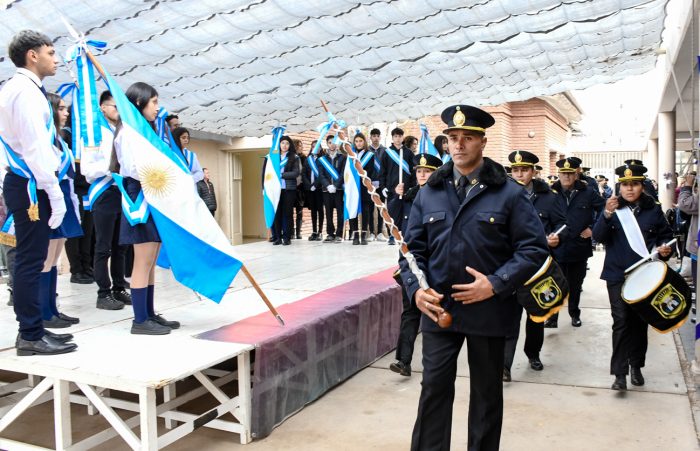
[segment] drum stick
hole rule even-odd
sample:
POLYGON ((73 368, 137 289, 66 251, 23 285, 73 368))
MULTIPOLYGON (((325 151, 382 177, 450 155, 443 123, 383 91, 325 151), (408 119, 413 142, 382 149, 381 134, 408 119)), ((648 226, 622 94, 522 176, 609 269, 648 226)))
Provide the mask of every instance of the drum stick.
MULTIPOLYGON (((645 262, 652 259, 658 255, 658 249, 656 249, 647 257, 642 259, 625 270, 625 274, 626 274, 632 271, 643 264, 645 262)), ((672 246, 677 241, 676 238, 675 238, 662 245, 663 246, 672 246)))
MULTIPOLYGON (((401 146, 399 150, 399 184, 402 185, 403 183, 403 166, 402 164, 404 160, 403 159, 403 146, 401 146)), ((403 195, 399 195, 399 199, 403 199, 403 195)))
POLYGON ((567 226, 568 225, 564 224, 557 230, 553 233, 553 235, 558 236, 567 226))

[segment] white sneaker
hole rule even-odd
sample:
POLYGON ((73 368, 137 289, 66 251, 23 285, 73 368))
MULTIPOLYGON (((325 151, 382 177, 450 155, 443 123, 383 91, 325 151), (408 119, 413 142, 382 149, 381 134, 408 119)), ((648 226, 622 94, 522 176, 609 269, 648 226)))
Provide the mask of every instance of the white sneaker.
POLYGON ((383 233, 376 235, 376 241, 384 242, 388 240, 387 239, 384 235, 383 233))
POLYGON ((376 240, 376 236, 374 234, 370 234, 367 240, 368 241, 374 241, 376 240))

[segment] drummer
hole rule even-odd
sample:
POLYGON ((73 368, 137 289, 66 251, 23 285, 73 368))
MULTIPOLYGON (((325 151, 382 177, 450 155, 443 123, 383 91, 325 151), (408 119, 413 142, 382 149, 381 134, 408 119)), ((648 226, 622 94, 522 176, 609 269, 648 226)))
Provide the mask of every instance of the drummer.
POLYGON ((673 238, 673 233, 663 213, 660 204, 643 191, 644 174, 648 169, 640 164, 627 164, 615 169, 620 186, 620 196, 611 196, 606 202, 604 213, 600 215, 593 229, 593 239, 606 245, 606 254, 601 279, 606 280, 613 321, 611 373, 615 378, 611 388, 615 390, 627 390, 626 377, 629 371, 632 385, 641 386, 645 383, 641 370, 644 366, 647 347, 647 324, 621 299, 621 290, 625 277, 624 270, 639 261, 642 257, 634 251, 629 243, 634 241, 634 237, 630 240, 626 232, 632 234, 641 230, 644 241, 648 250, 658 245, 658 252, 662 260, 668 260, 673 252, 671 247, 662 245, 673 238), (627 230, 623 229, 623 223, 632 225, 627 230), (628 221, 636 220, 638 227, 628 221))

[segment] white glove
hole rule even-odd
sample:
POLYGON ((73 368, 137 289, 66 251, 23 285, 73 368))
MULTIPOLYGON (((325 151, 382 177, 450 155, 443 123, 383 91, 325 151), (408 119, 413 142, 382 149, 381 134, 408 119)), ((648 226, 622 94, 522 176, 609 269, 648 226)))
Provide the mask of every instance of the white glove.
POLYGON ((327 191, 332 194, 335 193, 336 193, 336 187, 333 185, 328 185, 327 187, 327 191))
POLYGON ((312 192, 316 190, 316 187, 314 186, 312 186, 310 190, 311 192, 312 190, 312 192))
POLYGON ((67 211, 65 201, 63 196, 59 197, 50 197, 49 200, 51 208, 51 215, 48 221, 48 225, 49 225, 51 229, 55 229, 59 227, 63 221, 65 215, 67 211))
POLYGON ((388 197, 388 190, 385 186, 385 188, 383 188, 382 193, 383 197, 386 198, 388 197))

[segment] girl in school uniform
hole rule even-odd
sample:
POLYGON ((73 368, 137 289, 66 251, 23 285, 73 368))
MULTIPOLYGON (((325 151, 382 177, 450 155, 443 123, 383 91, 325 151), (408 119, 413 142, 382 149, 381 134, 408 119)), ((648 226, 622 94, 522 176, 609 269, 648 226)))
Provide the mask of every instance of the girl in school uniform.
MULTIPOLYGON (((370 218, 370 211, 374 208, 374 204, 368 191, 364 184, 360 183, 361 206, 362 226, 362 230, 358 232, 358 218, 354 218, 349 220, 351 236, 353 237, 353 245, 368 245, 367 236, 369 228, 370 218)), ((353 139, 353 144, 357 155, 361 163, 369 178, 374 181, 378 178, 376 172, 374 162, 375 154, 369 150, 365 135, 361 133, 357 133, 353 139)), ((351 160, 346 164, 354 164, 351 160)))
MULTIPOLYGON (((180 328, 180 323, 176 321, 169 321, 154 312, 154 289, 155 267, 161 245, 161 240, 152 216, 144 223, 131 226, 125 214, 121 216, 119 245, 134 245, 134 258, 131 283, 132 306, 134 311, 134 318, 131 329, 131 334, 156 335, 170 334, 170 330, 180 328)), ((131 199, 135 201, 141 191, 141 183, 133 155, 140 150, 123 144, 120 125, 118 125, 115 134, 110 170, 121 175, 124 179, 124 189, 131 199)), ((138 82, 131 85, 126 92, 126 96, 129 100, 153 127, 158 110, 158 93, 153 87, 145 83, 138 82)))
POLYGON ((79 319, 65 314, 58 311, 56 300, 57 274, 57 263, 67 238, 81 237, 83 233, 80 222, 78 199, 74 191, 75 161, 72 152, 60 135, 60 129, 65 126, 69 115, 67 106, 58 94, 51 93, 47 94, 53 112, 55 129, 54 148, 60 160, 60 165, 57 169, 60 187, 63 193, 67 211, 62 223, 59 227, 51 231, 48 252, 40 278, 40 295, 43 324, 44 328, 66 328, 79 323, 79 319))

